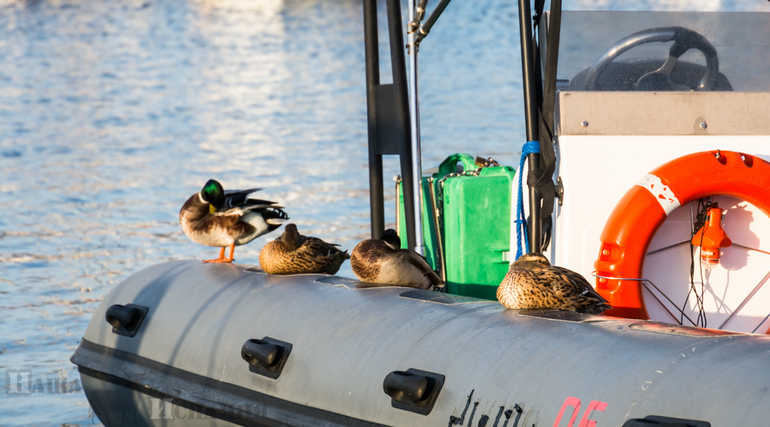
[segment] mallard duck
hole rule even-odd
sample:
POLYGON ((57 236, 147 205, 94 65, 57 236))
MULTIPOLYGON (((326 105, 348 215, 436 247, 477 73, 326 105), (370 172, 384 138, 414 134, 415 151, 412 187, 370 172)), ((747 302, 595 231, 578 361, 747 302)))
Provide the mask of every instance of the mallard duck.
POLYGON ((327 243, 318 238, 300 235, 296 225, 292 223, 285 226, 282 236, 266 244, 259 254, 260 265, 265 272, 271 274, 285 274, 318 273, 335 274, 345 260, 351 258, 346 251, 342 251, 335 246, 339 245, 327 243))
POLYGON ((367 283, 413 287, 423 289, 430 289, 444 287, 443 281, 432 269, 424 258, 415 251, 401 248, 400 239, 394 229, 387 229, 381 239, 369 239, 359 242, 353 250, 350 259, 353 272, 360 280, 367 283))
POLYGON ((500 303, 507 308, 516 309, 552 309, 597 314, 611 308, 607 301, 595 291, 582 275, 565 268, 551 265, 544 255, 537 253, 530 253, 520 257, 512 264, 497 291, 497 298, 500 303))
POLYGON ((199 192, 192 195, 184 204, 179 213, 180 225, 187 236, 195 242, 203 245, 221 247, 219 258, 202 261, 216 263, 229 263, 234 260, 234 246, 246 244, 258 237, 276 229, 290 218, 275 202, 247 198, 250 194, 261 189, 255 188, 244 190, 224 190, 221 184, 211 178, 199 192), (231 255, 225 258, 225 250, 229 246, 231 255))

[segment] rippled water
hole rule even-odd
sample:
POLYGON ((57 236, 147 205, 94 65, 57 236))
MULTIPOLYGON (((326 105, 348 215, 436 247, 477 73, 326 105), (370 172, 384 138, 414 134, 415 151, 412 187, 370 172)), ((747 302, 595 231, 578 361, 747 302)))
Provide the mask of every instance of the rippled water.
MULTIPOLYGON (((349 249, 369 232, 362 8, 358 0, 160 1, 57 0, 16 2, 0 0, 0 201, 4 213, 0 218, 0 332, 0 368, 5 374, 5 387, 0 398, 0 425, 98 425, 91 413, 70 359, 95 308, 106 293, 132 273, 164 260, 215 257, 217 250, 192 244, 179 229, 177 217, 179 206, 209 178, 217 178, 227 187, 264 186, 261 197, 282 202, 303 233, 324 237, 349 249)), ((451 152, 466 151, 514 165, 524 136, 515 2, 498 0, 467 2, 456 0, 422 45, 420 60, 424 167, 434 166, 451 152)), ((255 264, 265 237, 236 250, 238 263, 255 264)), ((710 1, 711 10, 736 8, 735 2, 710 1)), ((640 6, 678 7, 674 1, 646 1, 640 6)), ((395 159, 388 159, 385 176, 397 174, 395 159)), ((611 9, 622 1, 604 1, 598 6, 611 9)), ((347 264, 339 274, 353 276, 347 264)), ((579 6, 598 2, 564 2, 579 6)))

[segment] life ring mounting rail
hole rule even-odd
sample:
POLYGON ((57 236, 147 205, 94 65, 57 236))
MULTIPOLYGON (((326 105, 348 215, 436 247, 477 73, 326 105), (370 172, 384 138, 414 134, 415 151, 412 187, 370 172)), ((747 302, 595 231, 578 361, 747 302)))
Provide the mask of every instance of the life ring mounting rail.
MULTIPOLYGON (((602 278, 606 279, 630 281, 638 281, 645 287, 650 294, 673 319, 678 325, 684 325, 655 294, 647 285, 648 282, 653 287, 685 318, 689 321, 691 325, 696 326, 696 322, 691 319, 674 301, 653 282, 646 278, 621 278, 605 276, 598 276, 595 271, 591 274, 597 278, 602 278)), ((767 317, 770 317, 769 313, 767 317)))

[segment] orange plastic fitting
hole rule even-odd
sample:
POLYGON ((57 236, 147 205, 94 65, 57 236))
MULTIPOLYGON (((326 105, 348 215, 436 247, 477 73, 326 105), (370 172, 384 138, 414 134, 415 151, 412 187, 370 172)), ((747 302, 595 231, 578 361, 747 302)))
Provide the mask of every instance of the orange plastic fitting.
POLYGON ((719 264, 720 256, 720 248, 732 246, 731 241, 722 227, 721 222, 723 210, 714 204, 707 212, 707 221, 701 229, 696 232, 691 241, 692 245, 701 247, 701 264, 710 270, 719 264))

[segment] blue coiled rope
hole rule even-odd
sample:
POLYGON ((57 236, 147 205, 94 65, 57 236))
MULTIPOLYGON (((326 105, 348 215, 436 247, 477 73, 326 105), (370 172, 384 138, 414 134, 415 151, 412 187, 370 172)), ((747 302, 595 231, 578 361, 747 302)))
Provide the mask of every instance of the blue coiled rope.
POLYGON ((526 219, 524 216, 523 186, 522 179, 524 166, 527 156, 532 153, 540 153, 540 146, 538 141, 528 141, 523 145, 518 175, 518 187, 517 210, 516 216, 517 240, 517 251, 516 258, 521 257, 529 247, 529 239, 526 219), (522 239, 524 242, 524 247, 522 247, 522 239))

